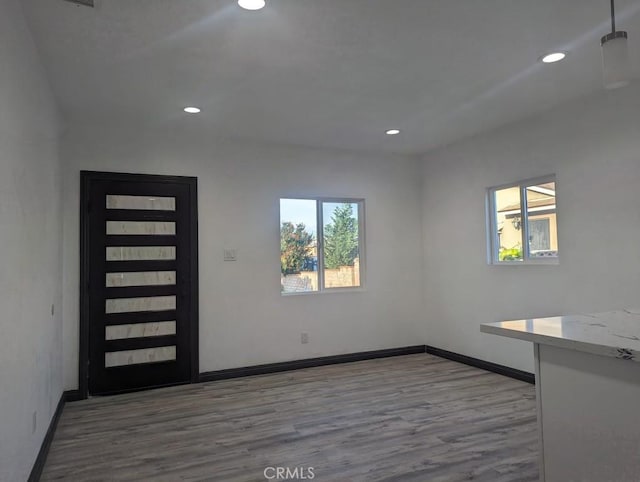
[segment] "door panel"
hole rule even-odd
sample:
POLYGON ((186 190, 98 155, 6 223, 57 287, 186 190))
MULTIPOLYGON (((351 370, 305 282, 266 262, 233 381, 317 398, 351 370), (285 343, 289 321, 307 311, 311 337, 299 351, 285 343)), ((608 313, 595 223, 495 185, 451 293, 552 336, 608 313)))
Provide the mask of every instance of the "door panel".
POLYGON ((88 389, 91 394, 106 394, 190 382, 197 373, 197 238, 197 215, 194 179, 100 173, 83 173, 83 197, 87 210, 84 226, 87 236, 83 244, 87 286, 83 324, 88 335, 88 389))

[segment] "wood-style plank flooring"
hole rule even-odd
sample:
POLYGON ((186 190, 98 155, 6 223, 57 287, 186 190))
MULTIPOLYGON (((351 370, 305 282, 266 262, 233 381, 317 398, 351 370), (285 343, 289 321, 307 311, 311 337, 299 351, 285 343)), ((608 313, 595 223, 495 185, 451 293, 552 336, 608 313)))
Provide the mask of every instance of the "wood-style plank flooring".
POLYGON ((532 481, 538 479, 537 456, 538 452, 534 386, 427 354, 419 354, 142 392, 71 403, 65 407, 48 457, 42 481, 265 481, 265 467, 313 467, 316 481, 532 481))

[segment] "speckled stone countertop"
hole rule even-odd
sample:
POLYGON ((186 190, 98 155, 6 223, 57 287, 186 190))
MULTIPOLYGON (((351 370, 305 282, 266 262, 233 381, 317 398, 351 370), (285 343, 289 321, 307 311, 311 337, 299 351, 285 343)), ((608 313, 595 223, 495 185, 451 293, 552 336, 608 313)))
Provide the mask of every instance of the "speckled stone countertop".
POLYGON ((596 314, 585 314, 533 319, 507 321, 482 324, 480 328, 482 332, 569 349, 605 356, 640 362, 640 309, 629 309, 596 314))

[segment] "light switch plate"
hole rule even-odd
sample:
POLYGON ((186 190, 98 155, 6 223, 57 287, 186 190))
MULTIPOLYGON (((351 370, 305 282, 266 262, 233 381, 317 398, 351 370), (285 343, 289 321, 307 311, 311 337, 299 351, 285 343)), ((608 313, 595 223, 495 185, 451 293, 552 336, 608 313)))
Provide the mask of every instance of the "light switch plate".
POLYGON ((95 0, 67 0, 68 2, 86 6, 91 7, 95 7, 95 0))
POLYGON ((224 261, 237 261, 237 250, 233 249, 224 249, 224 261))

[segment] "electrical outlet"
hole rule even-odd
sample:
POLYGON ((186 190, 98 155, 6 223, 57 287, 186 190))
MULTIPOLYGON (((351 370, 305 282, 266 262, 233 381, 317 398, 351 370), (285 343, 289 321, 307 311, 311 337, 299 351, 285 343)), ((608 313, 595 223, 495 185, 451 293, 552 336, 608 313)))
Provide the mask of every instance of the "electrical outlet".
POLYGON ((304 332, 302 333, 301 334, 301 343, 304 344, 308 344, 309 342, 309 337, 308 333, 304 332))
POLYGON ((37 424, 37 411, 34 411, 32 415, 32 434, 36 432, 37 424))

